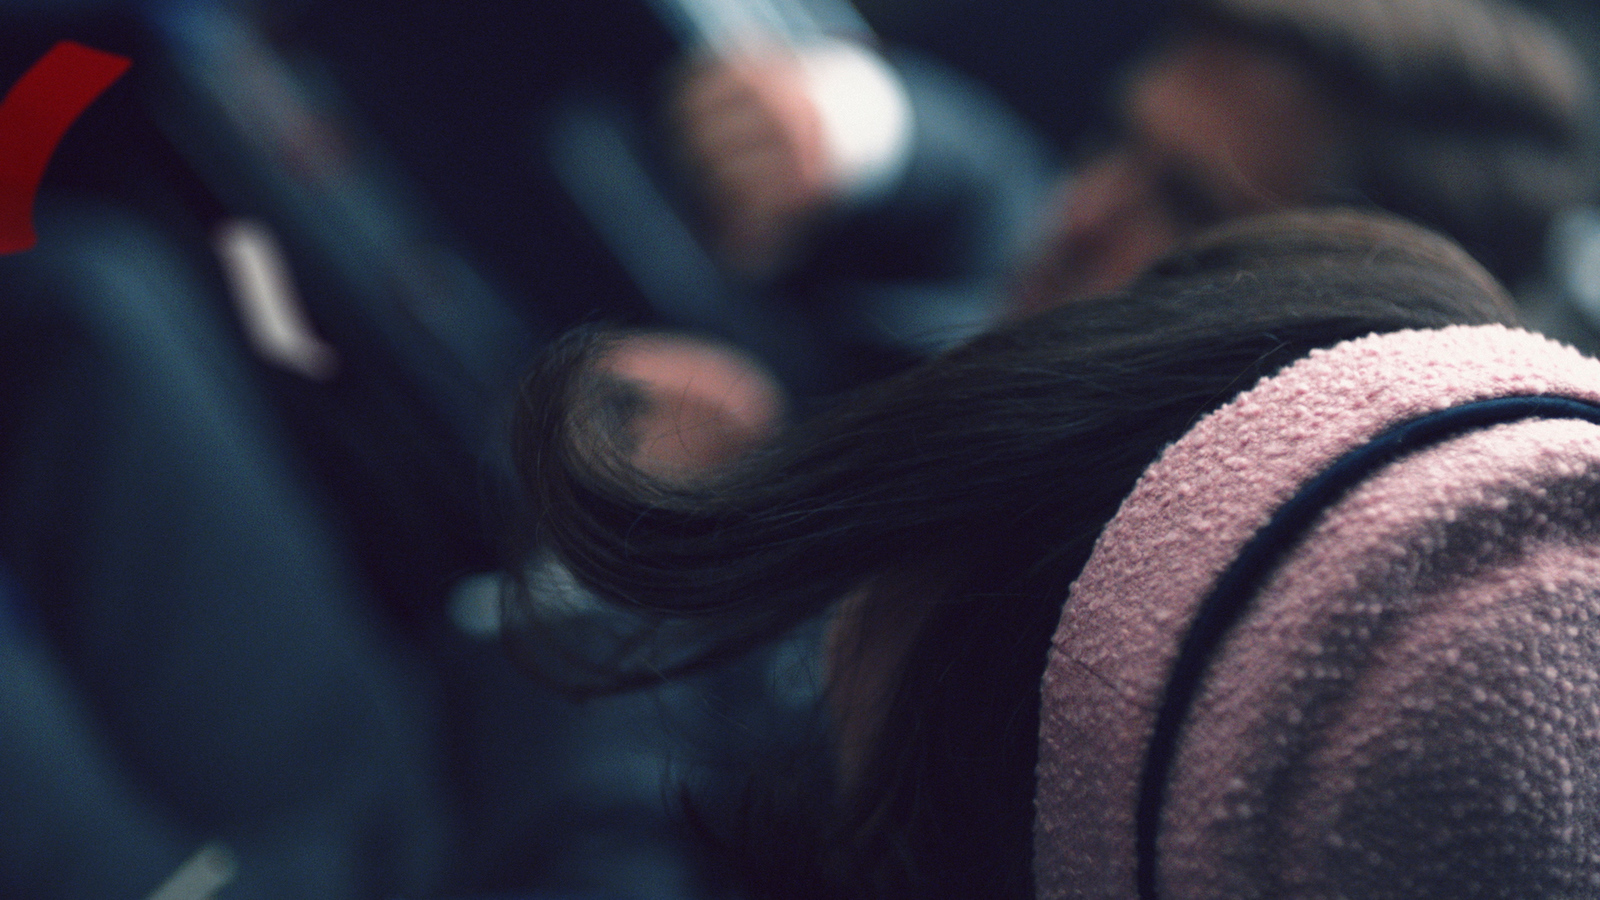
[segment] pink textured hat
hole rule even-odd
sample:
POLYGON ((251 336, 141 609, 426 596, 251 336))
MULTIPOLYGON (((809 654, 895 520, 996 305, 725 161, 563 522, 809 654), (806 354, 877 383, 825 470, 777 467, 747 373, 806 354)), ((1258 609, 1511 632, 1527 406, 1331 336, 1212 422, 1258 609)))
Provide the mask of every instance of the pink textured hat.
POLYGON ((1372 336, 1312 354, 1205 418, 1152 464, 1106 529, 1065 604, 1044 678, 1035 842, 1039 897, 1130 898, 1157 893, 1163 898, 1600 896, 1600 424, 1545 413, 1466 430, 1385 463, 1323 508, 1245 598, 1241 614, 1207 650, 1200 673, 1175 687, 1191 689, 1159 777, 1159 804, 1151 809, 1144 775, 1180 651, 1214 584, 1280 508, 1328 466, 1397 425, 1444 409, 1505 397, 1566 397, 1600 404, 1600 363, 1529 333, 1488 325, 1372 336))

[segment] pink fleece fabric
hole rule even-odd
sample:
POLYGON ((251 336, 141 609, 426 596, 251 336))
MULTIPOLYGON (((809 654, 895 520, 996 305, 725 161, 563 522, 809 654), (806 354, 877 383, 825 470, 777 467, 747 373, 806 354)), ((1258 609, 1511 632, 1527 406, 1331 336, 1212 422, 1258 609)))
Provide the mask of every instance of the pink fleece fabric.
MULTIPOLYGON (((1600 427, 1572 420, 1528 420, 1469 433, 1390 463, 1329 509, 1265 584, 1216 654, 1184 728, 1161 821, 1159 882, 1164 898, 1600 896, 1600 483, 1600 427)), ((1043 683, 1035 842, 1038 897, 1134 898, 1134 813, 1141 768, 1167 675, 1196 608, 1244 544, 1305 481, 1395 423, 1462 403, 1503 396, 1550 394, 1600 402, 1600 363, 1527 332, 1490 326, 1394 333, 1351 341, 1301 360, 1202 420, 1149 468, 1103 534, 1064 606, 1043 683)))

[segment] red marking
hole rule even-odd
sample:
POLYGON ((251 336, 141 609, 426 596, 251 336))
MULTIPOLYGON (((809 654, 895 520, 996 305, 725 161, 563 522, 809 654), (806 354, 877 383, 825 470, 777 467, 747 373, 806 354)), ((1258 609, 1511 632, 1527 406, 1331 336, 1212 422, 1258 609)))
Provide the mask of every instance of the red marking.
POLYGON ((60 139, 86 108, 127 70, 131 60, 70 41, 59 41, 14 84, 0 104, 0 255, 30 250, 38 242, 32 220, 34 199, 45 170, 60 139))

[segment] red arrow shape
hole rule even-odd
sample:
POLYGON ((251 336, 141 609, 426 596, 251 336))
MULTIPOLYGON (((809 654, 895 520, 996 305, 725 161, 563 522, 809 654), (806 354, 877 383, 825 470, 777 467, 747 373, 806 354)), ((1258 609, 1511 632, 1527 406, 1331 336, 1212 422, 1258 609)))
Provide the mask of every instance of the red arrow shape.
POLYGON ((130 59, 69 41, 58 42, 11 87, 0 106, 0 255, 31 249, 37 241, 32 219, 34 200, 41 180, 55 148, 73 122, 103 92, 123 74, 131 63, 130 59))

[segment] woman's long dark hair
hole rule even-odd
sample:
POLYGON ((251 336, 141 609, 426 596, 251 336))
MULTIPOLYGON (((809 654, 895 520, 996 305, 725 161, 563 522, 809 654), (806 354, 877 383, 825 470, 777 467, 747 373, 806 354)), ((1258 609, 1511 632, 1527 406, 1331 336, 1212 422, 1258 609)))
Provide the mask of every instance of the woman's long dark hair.
MULTIPOLYGON (((1207 412, 1310 350, 1373 332, 1512 320, 1511 304, 1495 282, 1448 241, 1394 220, 1338 212, 1283 214, 1227 225, 1167 256, 1126 291, 1019 322, 875 386, 784 435, 725 472, 689 484, 653 480, 626 464, 626 420, 641 396, 605 376, 606 335, 587 334, 562 343, 523 388, 517 431, 519 470, 537 521, 518 552, 554 554, 580 584, 631 616, 639 637, 615 658, 617 680, 680 669, 775 636, 850 596, 857 638, 829 661, 836 672, 874 664, 871 631, 888 623, 915 631, 871 717, 873 736, 840 790, 814 789, 820 810, 794 835, 759 846, 801 848, 789 869, 760 859, 751 866, 763 895, 806 897, 1031 897, 1031 826, 1040 678, 1060 605, 1105 523, 1155 456, 1207 412)), ((525 591, 507 613, 534 645, 560 644, 536 591, 525 591)))

